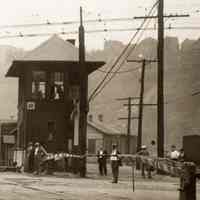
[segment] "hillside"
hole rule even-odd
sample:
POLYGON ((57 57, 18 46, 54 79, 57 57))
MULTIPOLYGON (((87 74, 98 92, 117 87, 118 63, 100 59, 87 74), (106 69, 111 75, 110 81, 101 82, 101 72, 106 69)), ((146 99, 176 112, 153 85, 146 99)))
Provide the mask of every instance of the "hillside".
MULTIPOLYGON (((199 57, 200 53, 200 40, 196 41, 192 40, 186 40, 180 45, 177 38, 169 37, 165 39, 165 127, 165 139, 167 149, 172 144, 177 144, 180 148, 182 141, 182 136, 186 134, 200 134, 199 115, 200 117, 200 95, 191 96, 200 90, 200 61, 199 57)), ((98 118, 98 114, 102 114, 105 123, 114 125, 123 132, 126 132, 126 121, 118 120, 118 117, 127 117, 127 110, 123 105, 125 102, 115 100, 118 98, 132 96, 139 96, 140 78, 140 70, 136 68, 140 65, 133 63, 126 62, 115 77, 104 89, 90 104, 90 113, 94 118, 98 118)), ((0 118, 9 118, 12 114, 16 115, 17 101, 17 80, 4 77, 6 71, 14 58, 19 58, 24 54, 23 50, 8 46, 0 46, 0 107, 0 118)), ((96 87, 99 82, 105 75, 105 71, 107 71, 113 62, 113 59, 118 56, 125 46, 124 44, 118 41, 106 41, 103 50, 90 52, 90 55, 98 59, 107 61, 107 65, 101 69, 91 74, 89 78, 89 94, 96 87)), ((143 143, 150 146, 151 140, 156 140, 156 118, 157 112, 155 107, 145 107, 144 111, 143 138, 143 143)), ((145 103, 156 103, 157 99, 157 81, 157 68, 156 64, 150 64, 146 67, 145 86, 145 103)), ((156 59, 157 41, 151 38, 145 38, 136 48, 129 58, 137 59, 141 53, 145 58, 152 59, 156 59)), ((137 119, 132 122, 132 134, 137 134, 137 119)), ((137 117, 137 107, 132 107, 132 115, 137 117)))
MULTIPOLYGON (((176 144, 181 148, 182 140, 182 136, 188 134, 200 134, 199 129, 199 115, 200 95, 191 96, 192 93, 199 90, 200 70, 198 67, 200 63, 199 55, 200 51, 194 50, 200 48, 200 42, 187 40, 180 45, 177 38, 165 38, 165 92, 165 135, 166 147, 168 150, 171 144, 176 144)), ((139 96, 139 84, 140 74, 139 69, 131 72, 119 74, 114 78, 112 82, 108 84, 100 94, 91 104, 91 111, 94 115, 103 114, 105 122, 115 124, 120 127, 122 131, 126 131, 126 121, 119 121, 118 118, 123 116, 127 117, 127 110, 123 106, 123 102, 116 101, 116 98, 122 97, 135 96, 139 96)), ((149 146, 152 140, 156 140, 156 128, 157 112, 155 107, 145 107, 144 112, 144 121, 143 128, 144 132, 143 137, 143 143, 149 146)), ((151 64, 146 68, 145 89, 145 103, 156 103, 157 99, 157 81, 156 83, 157 75, 156 64, 151 64)), ((139 44, 134 54, 131 54, 130 58, 136 58, 138 54, 143 54, 145 58, 155 58, 156 52, 157 51, 156 46, 157 42, 151 38, 147 38, 139 44)), ((102 72, 97 71, 90 77, 90 87, 94 87, 97 83, 102 76, 102 72)), ((132 122, 132 134, 137 134, 137 120, 132 122)), ((122 69, 124 70, 136 67, 138 65, 131 62, 131 67, 126 65, 122 69)), ((134 116, 137 116, 137 109, 133 107, 134 116)), ((107 52, 104 57, 107 58, 107 52)))

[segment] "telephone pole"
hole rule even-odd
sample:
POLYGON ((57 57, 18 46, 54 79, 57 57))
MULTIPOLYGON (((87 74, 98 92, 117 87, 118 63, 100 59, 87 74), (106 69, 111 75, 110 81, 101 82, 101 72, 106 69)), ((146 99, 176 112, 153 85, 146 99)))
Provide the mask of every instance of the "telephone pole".
POLYGON ((157 111, 157 147, 158 157, 164 157, 164 22, 163 18, 164 18, 163 14, 164 8, 164 0, 159 0, 158 7, 158 40, 157 57, 158 61, 157 80, 157 102, 158 106, 157 111))
POLYGON ((131 99, 129 96, 128 101, 128 117, 127 132, 127 152, 129 155, 130 151, 130 136, 131 132, 130 134, 131 126, 131 99))
POLYGON ((138 99, 138 97, 129 97, 125 98, 119 98, 116 100, 125 100, 127 101, 128 99, 128 104, 124 104, 124 106, 127 106, 128 112, 128 117, 122 117, 117 119, 122 120, 127 120, 127 146, 126 153, 129 154, 130 154, 130 145, 131 137, 130 139, 131 133, 131 120, 134 119, 138 119, 138 117, 132 117, 131 114, 131 106, 132 108, 131 100, 134 99, 138 99))
POLYGON ((145 67, 146 61, 144 60, 146 59, 142 60, 142 64, 141 79, 140 95, 139 106, 139 112, 138 127, 138 135, 137 146, 137 150, 138 152, 141 148, 142 142, 142 131, 143 115, 143 103, 144 93, 144 89, 145 73, 145 67))
MULTIPOLYGON (((86 143, 87 123, 88 103, 87 99, 88 97, 88 76, 85 63, 85 42, 84 31, 82 15, 82 7, 80 7, 80 17, 79 36, 79 53, 80 73, 81 76, 80 81, 80 109, 79 128, 79 139, 80 153, 81 155, 85 155, 86 151, 86 143)), ((81 158, 80 167, 80 175, 81 177, 85 177, 86 173, 86 159, 85 156, 82 160, 81 158)))
POLYGON ((159 157, 163 157, 164 155, 164 18, 190 17, 189 16, 191 15, 186 14, 182 15, 174 14, 176 15, 170 14, 172 15, 165 15, 163 14, 164 10, 164 0, 158 0, 158 12, 157 16, 143 16, 136 18, 139 19, 154 18, 158 18, 158 37, 157 56, 158 63, 157 78, 157 153, 159 157))
POLYGON ((137 106, 139 106, 138 123, 138 128, 137 145, 137 151, 140 151, 142 143, 142 133, 143 117, 143 107, 148 105, 149 106, 153 106, 151 105, 155 106, 157 104, 145 104, 143 103, 144 95, 144 89, 145 75, 145 71, 146 63, 149 62, 147 63, 158 62, 155 60, 149 60, 143 59, 141 60, 128 60, 128 62, 133 62, 142 63, 141 78, 140 93, 139 100, 139 104, 134 104, 137 106))

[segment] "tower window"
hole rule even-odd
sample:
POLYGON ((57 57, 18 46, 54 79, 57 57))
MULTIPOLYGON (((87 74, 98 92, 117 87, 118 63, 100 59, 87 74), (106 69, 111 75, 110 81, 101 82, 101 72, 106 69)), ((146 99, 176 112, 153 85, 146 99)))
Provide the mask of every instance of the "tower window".
POLYGON ((60 100, 64 99, 64 73, 62 72, 53 72, 52 74, 51 72, 50 88, 50 99, 53 100, 60 100))
POLYGON ((39 100, 47 98, 46 97, 46 73, 43 71, 33 71, 32 74, 32 97, 35 99, 39 99, 39 100))

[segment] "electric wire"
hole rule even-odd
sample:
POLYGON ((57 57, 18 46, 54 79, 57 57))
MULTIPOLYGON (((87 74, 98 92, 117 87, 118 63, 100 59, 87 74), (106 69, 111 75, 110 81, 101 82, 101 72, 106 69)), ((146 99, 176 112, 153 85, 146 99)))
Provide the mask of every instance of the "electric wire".
POLYGON ((116 72, 111 71, 113 72, 111 72, 99 69, 96 70, 103 73, 108 73, 112 74, 115 73, 119 74, 132 72, 137 70, 141 68, 140 66, 138 67, 133 68, 135 69, 124 70, 116 72))
MULTIPOLYGON (((44 23, 38 23, 24 24, 6 25, 0 25, 0 29, 11 28, 31 28, 35 27, 50 26, 73 25, 78 24, 81 22, 78 20, 71 21, 55 22, 51 22, 50 20, 46 20, 46 22, 44 23)), ((102 23, 109 22, 123 22, 136 20, 141 19, 143 19, 143 16, 134 16, 132 17, 127 17, 121 18, 123 17, 115 18, 102 18, 86 20, 83 21, 84 24, 93 23, 99 23, 104 22, 102 23)), ((177 14, 171 14, 164 17, 167 18, 176 18, 180 16, 177 14)), ((191 16, 188 14, 183 14, 183 16, 187 17, 191 16)), ((151 16, 152 18, 156 18, 158 16, 151 16)), ((144 17, 146 17, 145 15, 144 17)))
MULTIPOLYGON (((108 80, 107 82, 106 79, 108 77, 109 73, 107 73, 103 79, 94 90, 90 96, 89 98, 89 102, 97 96, 105 87, 112 79, 115 75, 115 73, 113 74, 112 75, 108 80), (102 85, 102 89, 101 87, 102 85)), ((124 49, 120 55, 117 59, 116 61, 111 67, 109 71, 110 73, 112 70, 117 64, 120 60, 121 58, 126 52, 130 46, 133 40, 137 35, 139 33, 140 29, 138 29, 138 30, 131 39, 127 46, 124 49)), ((150 11, 149 12, 148 16, 150 16, 152 13, 154 9, 158 3, 158 0, 152 7, 150 11)), ((137 42, 131 49, 125 59, 126 59, 135 48, 137 44, 137 42)), ((141 24, 140 28, 142 28, 147 20, 149 19, 147 18, 145 18, 141 24)), ((123 64, 125 60, 120 64, 120 65, 116 71, 116 72, 120 69, 123 64)))
MULTIPOLYGON (((108 72, 111 72, 120 60, 122 56, 126 53, 127 50, 130 46, 132 42, 135 38, 139 32, 141 30, 138 30, 133 36, 127 45, 123 50, 114 63, 110 68, 108 72)), ((106 80, 106 79, 109 75, 109 73, 107 73, 104 77, 99 83, 96 88, 95 88, 90 96, 88 101, 90 102, 93 97, 94 95, 95 97, 95 92, 96 94, 98 90, 101 86, 106 80)), ((149 13, 151 14, 152 11, 158 3, 158 0, 153 6, 149 13)), ((142 28, 145 23, 147 19, 146 17, 141 24, 140 28, 142 28)))
MULTIPOLYGON (((0 39, 9 39, 13 38, 38 37, 44 37, 54 35, 54 34, 59 35, 71 35, 78 34, 78 31, 60 31, 62 32, 37 33, 23 34, 21 31, 19 34, 13 35, 4 35, 0 36, 0 39)), ((107 29, 109 28, 104 29, 88 30, 85 31, 86 34, 100 33, 107 32, 122 32, 139 31, 137 30, 146 31, 156 31, 158 30, 154 27, 149 27, 151 28, 113 28, 107 29)), ((185 26, 179 27, 181 26, 174 26, 170 25, 166 27, 165 26, 165 30, 200 30, 200 26, 185 26)))

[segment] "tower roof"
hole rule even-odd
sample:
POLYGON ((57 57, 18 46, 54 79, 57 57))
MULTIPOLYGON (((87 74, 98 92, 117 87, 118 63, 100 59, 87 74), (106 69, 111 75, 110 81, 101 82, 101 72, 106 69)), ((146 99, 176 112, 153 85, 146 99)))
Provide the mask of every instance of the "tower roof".
MULTIPOLYGON (((14 60, 7 73, 6 76, 16 77, 19 76, 20 72, 20 66, 24 63, 36 63, 34 64, 40 63, 40 64, 44 62, 57 63, 63 63, 73 65, 78 65, 79 59, 79 49, 69 42, 64 40, 56 35, 53 35, 52 37, 47 40, 31 51, 27 52, 24 57, 19 60, 14 60)), ((95 61, 95 59, 90 56, 86 55, 86 65, 88 69, 88 73, 90 73, 105 64, 104 62, 100 61, 95 61)))

